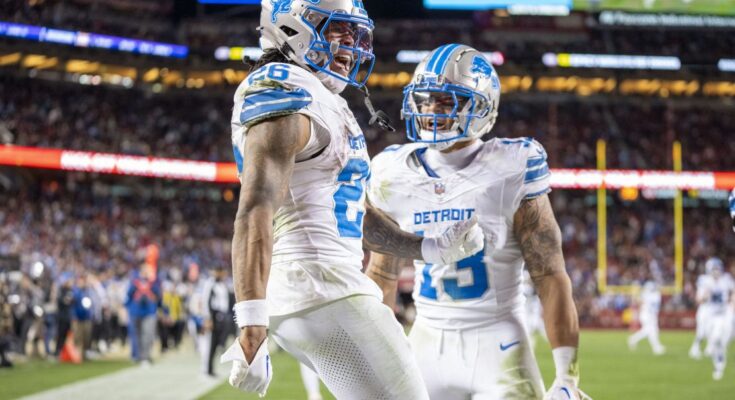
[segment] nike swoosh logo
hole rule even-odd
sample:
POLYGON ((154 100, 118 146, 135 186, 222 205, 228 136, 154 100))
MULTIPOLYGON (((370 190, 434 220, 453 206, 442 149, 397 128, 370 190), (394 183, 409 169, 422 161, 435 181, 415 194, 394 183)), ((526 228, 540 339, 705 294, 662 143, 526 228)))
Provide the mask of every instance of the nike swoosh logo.
POLYGON ((518 340, 505 345, 504 346, 501 342, 500 345, 500 349, 501 351, 505 351, 512 347, 520 344, 520 341, 518 340))

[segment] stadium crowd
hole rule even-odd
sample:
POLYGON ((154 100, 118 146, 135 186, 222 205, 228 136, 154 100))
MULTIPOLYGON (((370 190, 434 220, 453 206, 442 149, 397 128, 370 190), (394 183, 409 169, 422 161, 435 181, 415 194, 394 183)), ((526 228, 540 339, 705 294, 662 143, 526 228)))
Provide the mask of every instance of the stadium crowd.
MULTIPOLYGON (((374 35, 374 46, 380 62, 393 62, 398 51, 406 49, 428 50, 449 42, 463 43, 488 51, 499 51, 504 54, 506 62, 515 65, 538 65, 543 54, 549 52, 569 52, 606 54, 676 55, 689 64, 715 64, 720 57, 730 57, 735 41, 735 37, 722 30, 703 30, 652 28, 626 29, 608 27, 599 23, 594 16, 572 17, 560 27, 549 23, 547 19, 523 17, 506 18, 489 12, 448 20, 444 14, 435 14, 442 19, 402 19, 375 17, 378 22, 374 35), (436 35, 436 26, 442 26, 442 35, 436 35), (532 34, 519 35, 519 31, 532 34)), ((211 60, 214 49, 221 46, 258 46, 257 20, 252 10, 242 8, 230 13, 214 8, 211 14, 203 6, 196 10, 176 10, 175 2, 170 0, 153 2, 138 0, 115 1, 111 0, 47 0, 41 1, 13 0, 4 5, 0 18, 5 21, 55 27, 188 45, 194 54, 211 60)))
MULTIPOLYGON (((50 82, 34 79, 0 78, 0 91, 10 94, 0 99, 0 143, 212 161, 232 161, 229 120, 231 107, 230 91, 197 92, 191 91, 155 95, 146 91, 50 82)), ((685 101, 668 103, 642 98, 611 99, 594 101, 572 97, 542 100, 510 95, 501 100, 498 121, 490 136, 507 137, 531 136, 546 146, 552 168, 594 168, 596 164, 595 144, 598 139, 608 140, 608 167, 627 169, 672 169, 671 147, 674 140, 682 141, 684 170, 732 170, 729 155, 735 153, 735 142, 728 140, 735 125, 735 117, 726 106, 692 104, 685 101), (705 131, 711 140, 699 140, 705 131)), ((362 93, 351 90, 346 94, 364 127, 369 149, 373 155, 389 145, 407 141, 402 134, 386 134, 367 124, 369 116, 362 104, 362 93)), ((400 133, 403 129, 400 113, 400 92, 383 92, 374 97, 376 106, 388 112, 400 133)))
POLYGON ((10 350, 24 354, 60 357, 69 331, 82 358, 93 358, 130 339, 134 361, 150 362, 152 345, 157 333, 162 351, 178 346, 187 325, 191 334, 196 337, 206 334, 211 325, 207 318, 211 314, 207 289, 214 271, 229 266, 231 217, 223 214, 220 205, 208 200, 188 197, 162 200, 160 194, 146 198, 120 195, 113 192, 127 189, 117 185, 106 186, 91 177, 70 177, 64 182, 52 180, 28 186, 24 191, 7 190, 0 195, 0 202, 5 205, 0 211, 0 267, 0 295, 3 301, 0 317, 0 354, 10 350), (157 205, 162 201, 168 202, 164 213, 157 205))

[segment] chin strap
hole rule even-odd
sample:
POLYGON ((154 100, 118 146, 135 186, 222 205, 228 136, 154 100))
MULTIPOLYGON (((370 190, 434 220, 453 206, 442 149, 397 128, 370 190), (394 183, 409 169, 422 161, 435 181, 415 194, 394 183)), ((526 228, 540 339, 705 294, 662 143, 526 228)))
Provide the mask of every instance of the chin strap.
POLYGON ((375 109, 370 99, 370 95, 368 90, 366 86, 359 88, 365 96, 364 100, 366 108, 367 108, 371 116, 369 121, 369 125, 373 126, 376 122, 380 128, 386 131, 391 132, 395 132, 395 128, 391 125, 391 121, 387 114, 384 111, 375 109))

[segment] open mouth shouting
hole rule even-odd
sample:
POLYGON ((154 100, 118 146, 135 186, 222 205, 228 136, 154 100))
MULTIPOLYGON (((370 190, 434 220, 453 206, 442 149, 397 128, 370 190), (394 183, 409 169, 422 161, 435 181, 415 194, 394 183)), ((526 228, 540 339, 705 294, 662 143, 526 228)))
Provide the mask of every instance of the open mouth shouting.
POLYGON ((334 58, 331 64, 331 70, 343 76, 348 76, 353 67, 354 63, 353 55, 350 53, 339 53, 334 55, 334 58))

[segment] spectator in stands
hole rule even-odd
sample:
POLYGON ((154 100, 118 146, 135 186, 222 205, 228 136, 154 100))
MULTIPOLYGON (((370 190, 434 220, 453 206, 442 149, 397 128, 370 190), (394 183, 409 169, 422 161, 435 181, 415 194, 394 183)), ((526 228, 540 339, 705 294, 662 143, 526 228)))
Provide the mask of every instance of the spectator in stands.
POLYGON ((71 330, 72 320, 73 320, 74 302, 73 279, 70 273, 66 272, 61 275, 59 279, 59 288, 56 296, 57 312, 56 316, 57 320, 56 324, 57 326, 55 356, 58 357, 66 341, 68 334, 71 330))
POLYGON ((77 276, 76 284, 73 289, 73 322, 72 327, 74 334, 75 344, 85 360, 90 358, 91 352, 93 320, 93 299, 94 295, 92 290, 89 286, 88 276, 84 273, 77 276))
POLYGON ((133 352, 133 359, 145 366, 149 365, 152 360, 151 355, 152 347, 154 343, 156 335, 156 330, 157 312, 161 299, 161 291, 159 282, 156 278, 153 266, 146 264, 142 264, 139 270, 139 274, 131 279, 126 301, 135 337, 138 349, 137 353, 133 352))

